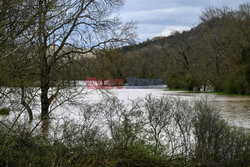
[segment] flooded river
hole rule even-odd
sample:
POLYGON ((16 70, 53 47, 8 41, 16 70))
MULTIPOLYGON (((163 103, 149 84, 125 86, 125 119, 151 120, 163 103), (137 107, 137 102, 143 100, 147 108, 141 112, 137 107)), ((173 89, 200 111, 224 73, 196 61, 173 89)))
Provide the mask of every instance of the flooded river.
POLYGON ((217 104, 220 111, 220 113, 223 117, 225 119, 234 125, 239 126, 250 129, 250 96, 232 96, 211 94, 197 93, 193 93, 182 91, 167 91, 163 90, 143 89, 124 89, 120 90, 114 90, 113 92, 117 95, 119 99, 125 100, 130 99, 143 98, 150 94, 157 96, 167 96, 165 95, 171 96, 190 99, 195 98, 197 98, 201 96, 207 96, 212 99, 217 104))
MULTIPOLYGON (((138 98, 144 98, 149 94, 160 97, 163 96, 168 96, 179 97, 184 99, 188 99, 192 100, 192 98, 197 98, 201 96, 207 96, 214 101, 217 105, 221 115, 223 116, 223 118, 230 122, 230 124, 250 129, 250 96, 231 96, 211 94, 197 93, 193 93, 182 91, 168 91, 161 89, 114 89, 109 91, 116 96, 121 100, 125 102, 129 100, 134 100, 138 98)), ((56 108, 53 112, 55 119, 61 116, 74 119, 75 120, 80 118, 74 114, 77 112, 77 107, 72 107, 67 108, 67 103, 65 108, 60 107, 56 108)), ((98 103, 98 101, 102 100, 103 95, 99 91, 93 90, 94 91, 87 94, 83 94, 75 99, 80 103, 98 103)), ((39 120, 40 116, 39 97, 38 95, 37 104, 38 105, 34 105, 34 115, 35 119, 39 120)), ((14 116, 18 115, 20 108, 16 108, 17 112, 15 112, 9 117, 14 116)), ((28 114, 24 111, 24 116, 27 120, 28 114)))

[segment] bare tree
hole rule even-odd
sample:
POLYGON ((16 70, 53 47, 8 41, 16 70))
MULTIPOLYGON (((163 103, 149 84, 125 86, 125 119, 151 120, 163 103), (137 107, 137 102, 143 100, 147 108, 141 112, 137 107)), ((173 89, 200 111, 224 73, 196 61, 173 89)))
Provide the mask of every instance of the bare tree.
POLYGON ((10 1, 1 0, 0 3, 0 42, 1 46, 0 47, 1 52, 0 57, 0 62, 8 57, 9 57, 18 52, 18 50, 28 44, 36 35, 36 33, 30 34, 30 30, 34 25, 36 18, 39 14, 40 10, 35 11, 34 9, 33 11, 34 1, 30 0, 8 0, 10 1), (28 34, 30 38, 25 38, 28 34))
POLYGON ((5 67, 7 62, 11 62, 13 64, 12 68, 1 70, 1 74, 10 74, 7 76, 0 76, 0 82, 5 79, 10 78, 9 76, 15 76, 19 81, 15 83, 20 89, 20 104, 29 112, 30 122, 33 118, 33 113, 32 109, 29 105, 30 99, 26 99, 28 96, 27 88, 31 86, 37 86, 39 80, 41 108, 41 118, 47 120, 49 115, 51 104, 60 99, 57 105, 70 100, 70 96, 72 97, 76 96, 77 92, 70 95, 62 95, 64 86, 57 76, 61 69, 70 64, 78 57, 84 57, 85 54, 99 55, 102 50, 118 47, 126 43, 134 42, 135 34, 133 30, 135 27, 133 22, 123 24, 118 17, 113 17, 115 12, 123 5, 123 0, 77 0, 73 1, 69 0, 38 0, 34 1, 28 0, 11 0, 8 2, 4 1, 0 1, 1 7, 0 20, 0 33, 5 35, 0 37, 1 49, 0 61, 3 65, 0 68, 5 67), (18 62, 13 63, 14 57, 17 58, 18 62), (51 86, 55 86, 55 82, 57 83, 55 89, 51 86))
MULTIPOLYGON (((31 29, 31 33, 22 37, 25 38, 30 39, 30 47, 34 48, 34 54, 29 55, 36 60, 40 70, 38 74, 41 92, 40 96, 41 106, 41 118, 44 120, 48 120, 50 111, 50 106, 60 93, 60 91, 63 86, 58 81, 56 77, 60 70, 60 69, 69 64, 74 60, 76 56, 83 56, 89 53, 93 54, 97 54, 103 49, 113 48, 129 42, 133 42, 134 36, 135 38, 133 31, 131 31, 134 27, 134 23, 128 23, 124 25, 120 22, 118 18, 111 18, 112 13, 116 12, 123 3, 123 0, 77 0, 73 1, 69 0, 38 0, 34 2, 34 13, 38 13, 35 24, 31 29), (56 81, 58 83, 56 90, 51 88, 56 81)), ((70 98, 66 97, 65 101, 70 98)))

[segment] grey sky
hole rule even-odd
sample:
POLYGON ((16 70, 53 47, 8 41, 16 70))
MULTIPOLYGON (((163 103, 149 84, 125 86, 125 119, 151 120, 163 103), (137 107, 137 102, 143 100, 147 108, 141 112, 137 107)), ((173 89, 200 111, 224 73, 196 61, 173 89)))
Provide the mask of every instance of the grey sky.
POLYGON ((226 6, 232 8, 237 8, 240 4, 250 2, 250 0, 125 0, 125 4, 122 8, 119 14, 123 21, 128 21, 132 20, 138 23, 137 25, 138 27, 137 31, 140 42, 148 38, 152 38, 156 36, 165 36, 169 35, 173 31, 180 31, 187 30, 199 24, 200 22, 199 17, 204 9, 210 6, 218 7, 222 7, 226 6))

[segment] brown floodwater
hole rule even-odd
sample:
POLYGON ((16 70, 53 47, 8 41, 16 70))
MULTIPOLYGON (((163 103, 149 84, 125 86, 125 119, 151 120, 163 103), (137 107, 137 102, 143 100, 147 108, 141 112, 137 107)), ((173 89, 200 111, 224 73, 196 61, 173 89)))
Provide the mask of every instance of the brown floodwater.
POLYGON ((250 96, 237 96, 223 95, 219 95, 211 93, 196 93, 181 91, 166 91, 162 94, 180 97, 189 97, 189 98, 202 96, 206 96, 212 99, 218 107, 221 115, 223 116, 223 118, 230 122, 230 124, 250 129, 250 96))

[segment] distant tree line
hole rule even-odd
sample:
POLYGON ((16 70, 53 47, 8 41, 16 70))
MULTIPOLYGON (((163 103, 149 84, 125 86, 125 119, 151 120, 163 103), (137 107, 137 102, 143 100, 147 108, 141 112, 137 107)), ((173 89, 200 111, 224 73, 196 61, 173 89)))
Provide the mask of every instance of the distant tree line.
MULTIPOLYGON (((107 51, 103 56, 99 56, 94 59, 83 59, 79 62, 88 61, 77 68, 87 70, 80 75, 80 79, 84 79, 87 76, 93 76, 103 78, 124 78, 128 77, 149 78, 163 78, 169 88, 193 90, 211 90, 237 94, 250 94, 250 40, 250 4, 241 4, 237 10, 226 8, 221 9, 217 8, 210 8, 204 11, 201 17, 201 23, 196 27, 189 31, 179 32, 175 32, 168 37, 158 39, 144 42, 136 45, 127 46, 117 50, 107 51)), ((75 72, 70 75, 76 75, 75 72)))
MULTIPOLYGON (((130 77, 153 79, 162 78, 169 88, 202 91, 213 90, 227 93, 240 94, 250 94, 250 46, 249 42, 250 36, 250 4, 241 4, 237 10, 226 8, 221 9, 217 8, 209 8, 202 13, 201 18, 201 23, 189 31, 179 32, 173 32, 170 36, 147 41, 139 44, 126 46, 119 49, 112 49, 112 48, 99 50, 98 55, 91 58, 82 56, 77 59, 65 59, 66 63, 61 62, 62 66, 53 72, 53 82, 61 81, 84 80, 88 77, 94 77, 102 79, 116 78, 123 79, 130 77)), ((39 81, 39 67, 36 65, 28 68, 27 64, 35 64, 37 61, 35 56, 29 58, 23 55, 32 54, 30 48, 21 50, 18 50, 19 55, 15 55, 16 64, 14 65, 13 57, 10 58, 9 63, 3 62, 2 72, 6 74, 1 76, 7 76, 8 71, 15 71, 14 69, 21 69, 7 77, 14 77, 9 81, 13 82, 16 75, 20 76, 18 72, 24 73, 23 77, 27 76, 25 72, 33 75, 30 79, 39 81), (23 57, 29 60, 22 61, 26 64, 19 63, 23 57), (9 68, 10 63, 13 70, 9 68), (8 65, 5 70, 6 63, 8 65)), ((11 50, 3 47, 6 42, 1 45, 2 53, 6 50, 11 50)), ((9 38, 18 34, 9 35, 8 33, 4 32, 9 38)), ((33 16, 40 14, 35 12, 33 16)), ((20 40, 24 43, 27 40, 20 40)), ((12 45, 7 44, 15 49, 12 45)), ((9 79, 1 79, 6 81, 9 79)), ((0 31, 3 35, 3 30, 0 31)), ((0 23, 3 25, 4 21, 0 23)))

